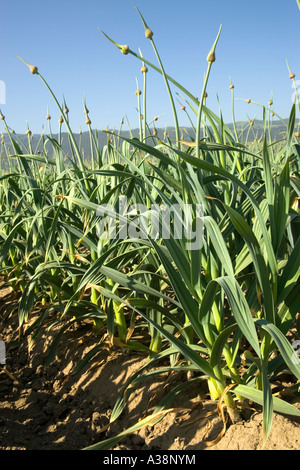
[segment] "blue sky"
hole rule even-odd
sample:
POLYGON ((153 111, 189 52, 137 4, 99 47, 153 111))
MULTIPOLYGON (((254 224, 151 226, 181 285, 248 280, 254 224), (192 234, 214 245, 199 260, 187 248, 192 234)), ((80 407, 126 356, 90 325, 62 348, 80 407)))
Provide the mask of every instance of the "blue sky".
MULTIPOLYGON (((36 66, 52 88, 60 102, 65 98, 70 112, 70 121, 73 131, 86 130, 82 100, 86 100, 93 126, 98 129, 119 128, 121 119, 126 116, 132 129, 138 126, 136 79, 142 88, 141 62, 131 55, 125 56, 101 34, 99 27, 120 44, 128 44, 137 54, 140 48, 144 57, 157 64, 151 44, 144 36, 144 27, 131 0, 104 1, 100 0, 54 0, 44 3, 35 0, 6 2, 1 0, 0 37, 0 51, 1 57, 0 80, 6 84, 6 103, 0 106, 9 126, 20 133, 26 132, 27 126, 36 134, 47 128, 47 107, 52 117, 51 125, 54 132, 58 127, 59 113, 51 97, 39 77, 31 74, 17 56, 36 66)), ((221 25, 222 30, 207 90, 208 94, 207 105, 219 115, 218 98, 225 122, 231 122, 231 96, 229 76, 234 84, 236 119, 262 118, 262 108, 241 101, 247 98, 266 105, 273 94, 274 109, 282 118, 288 117, 291 108, 293 90, 286 63, 286 59, 298 79, 300 75, 299 35, 300 15, 296 0, 209 1, 197 0, 135 0, 136 4, 154 33, 153 37, 166 71, 170 75, 196 96, 200 95, 207 65, 206 58, 221 25)), ((150 69, 147 78, 148 87, 147 100, 148 121, 158 114, 157 128, 174 124, 169 98, 161 75, 150 69)), ((172 86, 181 126, 188 125, 188 121, 177 100, 172 86)), ((4 128, 1 121, 0 132, 4 128)))

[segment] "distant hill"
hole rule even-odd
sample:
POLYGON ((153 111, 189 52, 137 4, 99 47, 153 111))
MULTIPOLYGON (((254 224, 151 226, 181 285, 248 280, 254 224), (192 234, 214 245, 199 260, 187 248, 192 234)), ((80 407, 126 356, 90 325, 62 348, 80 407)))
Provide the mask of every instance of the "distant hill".
MULTIPOLYGON (((251 127, 248 122, 237 122, 236 126, 240 142, 245 142, 248 137, 249 142, 257 139, 263 138, 263 121, 256 119, 251 127)), ((31 139, 31 145, 33 153, 38 153, 45 154, 46 150, 48 158, 53 158, 52 146, 50 142, 46 143, 45 148, 43 146, 43 142, 40 135, 33 135, 31 139)), ((157 140, 164 140, 166 132, 168 137, 172 142, 176 141, 175 131, 174 127, 168 127, 164 129, 158 128, 156 138, 151 137, 150 132, 153 132, 153 128, 149 130, 149 136, 146 142, 150 145, 154 145, 157 140)), ((88 131, 81 134, 74 134, 75 139, 84 158, 90 159, 90 137, 88 131)), ((285 119, 283 122, 278 120, 272 122, 271 131, 271 141, 283 139, 287 129, 286 124, 289 119, 285 119)), ((20 147, 23 153, 28 153, 28 136, 25 134, 13 135, 14 139, 20 147)), ((194 130, 190 127, 182 127, 180 130, 180 137, 186 141, 190 141, 194 140, 195 136, 194 130)), ((67 133, 61 133, 62 149, 65 156, 70 156, 71 152, 69 138, 67 133)), ((108 136, 104 131, 95 131, 95 133, 99 149, 102 149, 107 143, 108 136)), ((139 129, 134 129, 130 131, 122 131, 120 136, 129 137, 134 137, 139 138, 139 129)), ((12 152, 12 147, 8 135, 4 134, 2 139, 7 146, 10 152, 12 152)), ((1 155, 2 167, 5 166, 5 157, 2 149, 1 155)), ((233 123, 226 124, 229 129, 233 132, 233 123)), ((58 140, 58 134, 52 134, 53 139, 58 140)), ((45 141, 48 136, 45 132, 45 141)), ((115 131, 116 136, 119 131, 115 131)))

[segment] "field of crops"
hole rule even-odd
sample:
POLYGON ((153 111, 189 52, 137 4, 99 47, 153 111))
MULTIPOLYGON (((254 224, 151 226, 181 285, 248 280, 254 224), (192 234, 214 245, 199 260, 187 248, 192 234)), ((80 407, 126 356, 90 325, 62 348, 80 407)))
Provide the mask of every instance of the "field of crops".
MULTIPOLYGON (((263 414, 263 440, 267 442, 275 412, 299 419, 300 369, 299 349, 300 331, 299 303, 300 299, 300 149, 297 116, 300 110, 299 96, 296 92, 288 123, 278 116, 272 102, 262 105, 264 124, 264 137, 256 140, 251 120, 242 137, 235 127, 231 130, 206 105, 206 87, 215 61, 221 28, 207 57, 207 67, 201 95, 198 99, 166 73, 155 43, 155 36, 140 13, 146 36, 153 46, 157 59, 157 66, 124 45, 119 45, 104 33, 108 40, 124 54, 130 54, 140 61, 143 88, 136 93, 139 112, 139 138, 121 137, 118 131, 106 131, 107 145, 99 149, 97 132, 93 129, 88 108, 83 106, 90 137, 89 155, 84 154, 70 127, 67 102, 60 103, 38 68, 23 61, 35 78, 42 81, 55 102, 61 115, 57 140, 52 135, 51 116, 47 116, 50 130, 42 135, 37 147, 32 149, 30 129, 27 146, 19 140, 1 112, 0 116, 10 144, 2 140, 0 160, 6 164, 0 172, 0 273, 3 288, 9 288, 13 293, 9 306, 1 310, 1 325, 16 321, 16 339, 6 347, 13 352, 26 343, 30 351, 39 340, 43 327, 55 332, 48 347, 44 368, 51 367, 61 344, 68 341, 70 331, 88 330, 94 341, 93 345, 73 366, 66 376, 79 379, 82 372, 94 365, 105 351, 121 351, 127 358, 137 354, 146 360, 127 380, 110 414, 110 425, 117 421, 129 403, 134 386, 164 373, 169 378, 179 373, 183 378, 165 393, 151 412, 120 433, 104 439, 102 433, 88 449, 112 449, 127 435, 160 421, 167 413, 174 412, 173 400, 181 394, 188 394, 189 387, 206 387, 210 398, 219 404, 220 415, 227 424, 237 422, 245 409, 260 409, 263 414), (149 124, 147 113, 147 72, 150 67, 161 75, 173 112, 176 137, 174 142, 166 133, 163 140, 158 140, 153 122, 149 124), (189 114, 193 134, 182 137, 176 104, 169 84, 176 87, 182 104, 180 111, 189 114), (285 124, 286 133, 279 142, 270 139, 274 117, 285 124), (69 153, 62 152, 61 129, 68 131, 69 153)), ((234 123, 234 86, 231 82, 232 118, 234 123)), ((289 78, 295 82, 295 74, 288 69, 289 78)))

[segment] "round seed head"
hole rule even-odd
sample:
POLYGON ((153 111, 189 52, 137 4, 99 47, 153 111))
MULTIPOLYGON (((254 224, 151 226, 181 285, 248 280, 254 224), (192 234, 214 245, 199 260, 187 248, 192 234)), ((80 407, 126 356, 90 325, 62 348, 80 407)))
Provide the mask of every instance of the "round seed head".
POLYGON ((67 114, 69 113, 69 109, 66 107, 65 106, 64 113, 67 114))
POLYGON ((143 73, 147 73, 148 71, 148 69, 144 64, 141 68, 141 72, 143 73))
POLYGON ((49 120, 51 119, 51 116, 48 114, 47 113, 46 119, 49 120))
POLYGON ((158 119, 158 117, 156 115, 154 118, 154 121, 157 121, 158 119))
POLYGON ((60 117, 58 120, 59 123, 62 124, 64 122, 63 117, 60 117))
POLYGON ((295 78, 295 74, 291 72, 290 71, 289 78, 291 79, 295 78))
POLYGON ((29 69, 32 74, 36 74, 38 73, 38 69, 37 67, 33 65, 29 65, 29 69))
POLYGON ((234 89, 234 86, 231 82, 230 87, 230 89, 234 89))
POLYGON ((187 108, 183 105, 181 105, 181 109, 184 110, 187 108))
POLYGON ((216 52, 212 51, 208 54, 207 58, 207 62, 213 63, 214 61, 215 63, 216 58, 215 53, 216 52))
POLYGON ((121 52, 125 55, 127 55, 129 52, 129 46, 127 45, 122 45, 121 48, 121 52))
POLYGON ((141 90, 137 89, 136 91, 136 95, 141 95, 141 90))
POLYGON ((152 39, 151 38, 153 37, 153 33, 151 29, 147 28, 145 30, 145 34, 146 38, 152 39))
POLYGON ((28 129, 26 133, 26 134, 30 136, 31 135, 31 131, 28 129))
POLYGON ((275 115, 273 111, 271 114, 271 116, 274 116, 275 115))
POLYGON ((251 103, 251 99, 247 99, 246 101, 247 103, 251 103))
POLYGON ((121 125, 125 123, 124 122, 122 119, 120 122, 121 125))

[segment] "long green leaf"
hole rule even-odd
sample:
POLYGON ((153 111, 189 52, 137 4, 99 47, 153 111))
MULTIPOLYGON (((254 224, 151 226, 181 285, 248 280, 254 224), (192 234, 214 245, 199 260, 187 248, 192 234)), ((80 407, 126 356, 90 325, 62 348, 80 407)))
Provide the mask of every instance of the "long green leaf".
MULTIPOLYGON (((247 399, 251 400, 260 405, 263 405, 263 392, 253 387, 245 385, 240 384, 229 390, 231 393, 235 393, 242 396, 247 399)), ((282 400, 277 397, 273 397, 274 411, 284 414, 300 417, 300 410, 294 406, 289 403, 282 400)))
POLYGON ((264 296, 264 307, 267 321, 275 322, 275 313, 273 295, 270 284, 270 278, 264 258, 261 252, 260 246, 251 228, 239 213, 227 205, 224 205, 227 212, 234 225, 247 244, 250 253, 252 257, 255 268, 255 272, 264 296))
POLYGON ((289 369, 295 376, 300 381, 300 359, 291 345, 288 341, 286 337, 275 325, 264 320, 256 320, 255 324, 262 328, 270 334, 273 338, 276 344, 279 349, 282 356, 289 369))
POLYGON ((199 312, 199 322, 201 323, 211 308, 214 299, 213 292, 216 292, 217 287, 221 287, 224 290, 233 314, 240 329, 255 351, 259 358, 261 356, 259 343, 251 312, 247 303, 244 295, 238 283, 234 278, 226 276, 210 281, 207 287, 203 297, 199 312))

